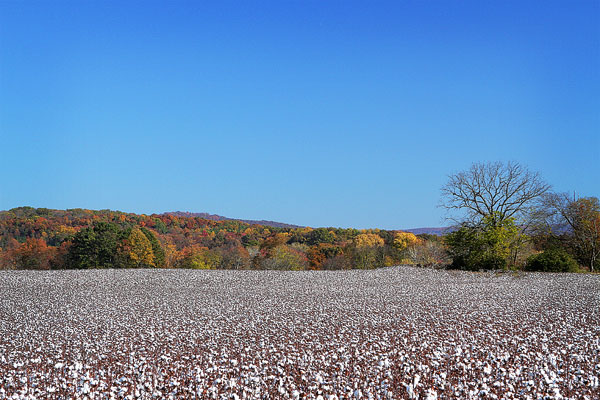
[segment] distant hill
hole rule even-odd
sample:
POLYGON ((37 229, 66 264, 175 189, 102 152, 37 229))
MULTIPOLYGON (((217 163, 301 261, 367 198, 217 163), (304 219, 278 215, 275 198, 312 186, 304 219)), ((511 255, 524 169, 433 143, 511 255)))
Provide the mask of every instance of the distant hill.
POLYGON ((178 211, 173 212, 167 212, 162 214, 167 215, 171 215, 181 217, 193 217, 206 219, 216 221, 239 221, 253 225, 261 225, 279 228, 288 228, 293 229, 298 228, 302 228, 302 226, 295 225, 272 221, 264 220, 248 220, 232 218, 227 217, 219 215, 206 213, 197 213, 178 211))
MULTIPOLYGON (((181 217, 194 217, 217 221, 239 221, 253 225, 261 225, 282 228, 287 228, 292 229, 305 227, 302 226, 267 220, 251 220, 231 218, 215 214, 186 212, 182 211, 176 211, 174 212, 165 212, 164 215, 171 215, 181 217)), ((415 235, 422 234, 427 234, 441 236, 447 232, 452 231, 452 227, 422 227, 424 228, 400 229, 402 231, 414 233, 415 235)))
POLYGON ((454 231, 452 227, 425 227, 421 228, 405 229, 404 231, 412 233, 416 235, 421 234, 427 234, 441 236, 449 232, 450 232, 454 231))

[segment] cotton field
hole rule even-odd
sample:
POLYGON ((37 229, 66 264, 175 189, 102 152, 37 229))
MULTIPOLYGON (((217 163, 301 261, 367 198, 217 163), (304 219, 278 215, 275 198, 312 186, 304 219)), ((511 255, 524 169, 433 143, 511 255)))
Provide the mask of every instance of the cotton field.
POLYGON ((71 271, 0 271, 0 399, 110 399, 191 398, 214 399, 499 399, 600 399, 600 276, 585 274, 483 274, 396 267, 369 271, 309 272, 273 271, 105 270, 71 271))

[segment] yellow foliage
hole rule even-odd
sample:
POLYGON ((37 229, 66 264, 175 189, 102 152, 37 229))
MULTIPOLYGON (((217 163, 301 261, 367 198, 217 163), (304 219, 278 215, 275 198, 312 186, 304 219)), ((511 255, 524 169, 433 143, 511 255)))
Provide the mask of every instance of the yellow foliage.
POLYGON ((73 227, 62 225, 61 225, 57 228, 57 232, 64 235, 65 236, 74 235, 77 233, 77 229, 73 227))
POLYGON ((128 257, 136 267, 146 266, 150 266, 154 267, 154 256, 151 243, 140 229, 136 228, 132 230, 128 240, 129 248, 128 257))
POLYGON ((384 265, 387 267, 393 266, 397 264, 392 257, 388 256, 385 256, 384 261, 384 265))
POLYGON ((410 246, 417 244, 419 240, 414 234, 407 232, 397 232, 394 236, 394 247, 401 251, 404 250, 410 246))
POLYGON ((359 248, 370 247, 382 247, 384 244, 384 240, 378 235, 369 233, 365 233, 357 236, 354 240, 355 245, 359 248))
POLYGON ((173 244, 172 239, 168 238, 163 245, 163 249, 165 254, 165 268, 172 268, 176 266, 176 265, 182 257, 181 253, 177 249, 175 245, 173 244))

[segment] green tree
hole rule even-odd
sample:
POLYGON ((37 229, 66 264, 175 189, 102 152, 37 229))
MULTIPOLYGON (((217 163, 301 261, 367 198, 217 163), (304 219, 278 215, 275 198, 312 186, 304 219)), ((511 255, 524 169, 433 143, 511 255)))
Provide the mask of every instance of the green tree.
POLYGON ((484 217, 479 227, 464 226, 449 234, 445 238, 449 253, 452 258, 452 268, 468 270, 491 269, 504 269, 510 264, 512 259, 511 255, 516 251, 520 243, 519 238, 521 234, 513 218, 505 219, 498 223, 494 216, 484 217))
POLYGON ((334 243, 336 238, 333 232, 326 228, 318 228, 312 230, 308 235, 307 245, 311 246, 316 245, 322 243, 334 243))
POLYGON ((123 231, 115 223, 99 222, 92 227, 82 229, 74 235, 73 241, 66 258, 68 268, 119 268, 123 266, 118 258, 118 247, 120 242, 124 237, 123 231))

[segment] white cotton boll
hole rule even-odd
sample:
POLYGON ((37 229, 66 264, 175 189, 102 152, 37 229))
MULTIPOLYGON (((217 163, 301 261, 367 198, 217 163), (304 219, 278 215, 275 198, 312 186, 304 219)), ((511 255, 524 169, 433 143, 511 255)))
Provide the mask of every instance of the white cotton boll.
POLYGON ((554 387, 553 390, 554 394, 554 398, 557 399, 563 399, 563 396, 562 396, 558 387, 554 387))
POLYGON ((406 389, 409 399, 414 399, 415 397, 415 393, 412 384, 405 384, 406 389))
POLYGON ((438 398, 437 392, 435 390, 431 389, 429 389, 426 393, 426 400, 437 400, 438 398))
POLYGON ((324 380, 322 376, 318 373, 317 373, 315 377, 316 382, 321 385, 322 383, 323 385, 324 380))

